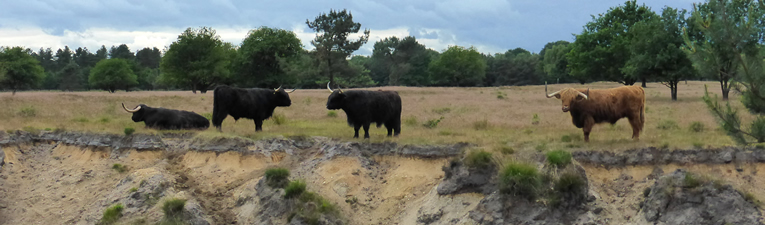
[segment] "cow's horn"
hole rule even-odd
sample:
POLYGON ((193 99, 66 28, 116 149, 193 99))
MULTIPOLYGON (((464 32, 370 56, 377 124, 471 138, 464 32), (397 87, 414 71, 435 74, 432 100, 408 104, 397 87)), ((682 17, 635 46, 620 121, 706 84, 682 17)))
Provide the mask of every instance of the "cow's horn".
POLYGON ((135 108, 132 110, 127 109, 124 104, 125 103, 122 103, 123 109, 128 112, 130 113, 134 113, 138 111, 138 109, 139 111, 141 107, 140 105, 135 108))
POLYGON ((586 93, 579 92, 580 95, 584 97, 585 100, 588 99, 589 89, 589 87, 586 91, 586 93))
POLYGON ((561 91, 557 91, 551 94, 547 94, 547 82, 545 82, 545 90, 546 96, 547 98, 551 98, 553 97, 561 91))
POLYGON ((286 91, 287 93, 291 93, 295 91, 296 89, 297 88, 294 89, 290 91, 286 91))
POLYGON ((335 92, 330 88, 330 82, 332 81, 328 82, 327 87, 327 88, 331 93, 335 92))
POLYGON ((274 89, 276 93, 279 89, 281 89, 282 86, 280 85, 278 88, 274 89))

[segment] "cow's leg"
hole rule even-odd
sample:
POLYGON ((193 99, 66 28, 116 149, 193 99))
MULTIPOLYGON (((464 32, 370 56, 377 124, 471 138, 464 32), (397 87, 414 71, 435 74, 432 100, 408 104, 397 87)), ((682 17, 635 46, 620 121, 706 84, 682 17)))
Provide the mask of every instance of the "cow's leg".
POLYGON ((365 123, 363 126, 365 134, 364 137, 366 139, 370 138, 369 131, 370 124, 369 123, 365 123))
POLYGON ((227 113, 219 112, 215 112, 213 113, 212 122, 213 126, 215 126, 218 131, 221 132, 222 132, 222 124, 223 120, 229 115, 227 113))
POLYGON ((354 137, 352 138, 358 138, 359 136, 359 129, 361 128, 361 124, 354 124, 354 137))
POLYGON ((400 118, 398 118, 394 120, 393 124, 394 136, 398 137, 401 131, 401 123, 400 118))
POLYGON ((385 126, 387 130, 387 137, 391 137, 393 133, 394 127, 394 123, 391 121, 389 121, 385 123, 385 126))
POLYGON ((256 132, 258 131, 262 131, 262 129, 263 121, 261 120, 254 120, 254 122, 256 126, 256 132))
POLYGON ((594 119, 591 117, 589 117, 585 119, 583 128, 584 138, 585 142, 589 142, 589 136, 591 131, 595 124, 594 119))
POLYGON ((629 117, 628 119, 633 130, 633 133, 632 138, 635 140, 639 140, 639 135, 642 126, 641 121, 639 116, 631 116, 633 117, 629 117))

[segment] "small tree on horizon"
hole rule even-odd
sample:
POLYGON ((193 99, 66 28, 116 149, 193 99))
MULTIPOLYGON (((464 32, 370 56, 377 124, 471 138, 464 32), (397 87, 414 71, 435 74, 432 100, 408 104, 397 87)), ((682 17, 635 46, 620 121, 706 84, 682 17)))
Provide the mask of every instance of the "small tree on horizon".
POLYGON ((131 69, 131 67, 126 60, 119 58, 111 58, 113 59, 108 59, 98 62, 94 68, 90 70, 90 75, 88 80, 91 87, 97 88, 109 91, 110 93, 114 93, 118 89, 123 89, 127 91, 129 88, 138 84, 137 77, 131 69))
MULTIPOLYGON (((367 42, 369 37, 369 29, 364 30, 360 38, 355 41, 348 40, 348 36, 353 33, 358 33, 361 28, 361 24, 353 21, 353 15, 348 11, 344 9, 342 11, 330 10, 329 14, 323 13, 318 16, 312 21, 305 20, 308 27, 318 33, 311 44, 315 46, 315 56, 320 66, 326 67, 326 76, 331 83, 335 84, 335 73, 349 71, 356 71, 348 69, 349 65, 346 59, 349 56, 367 42)), ((351 77, 356 74, 350 74, 351 77)))
POLYGON ((38 61, 31 55, 32 51, 21 47, 0 47, 0 86, 11 89, 14 96, 18 89, 27 88, 33 88, 39 86, 45 77, 45 72, 38 61))

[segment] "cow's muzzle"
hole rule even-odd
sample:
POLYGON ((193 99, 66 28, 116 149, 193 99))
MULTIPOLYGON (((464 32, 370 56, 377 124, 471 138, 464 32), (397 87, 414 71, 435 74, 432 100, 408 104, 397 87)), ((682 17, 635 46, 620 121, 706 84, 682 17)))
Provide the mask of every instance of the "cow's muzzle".
POLYGON ((567 106, 563 106, 562 109, 563 112, 567 112, 571 109, 567 106))

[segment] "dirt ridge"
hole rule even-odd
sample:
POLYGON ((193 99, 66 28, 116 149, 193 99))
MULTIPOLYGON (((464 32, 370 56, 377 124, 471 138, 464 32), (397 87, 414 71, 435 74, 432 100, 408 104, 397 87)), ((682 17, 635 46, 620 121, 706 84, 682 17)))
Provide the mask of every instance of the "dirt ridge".
POLYGON ((765 163, 765 149, 754 147, 729 147, 705 149, 699 149, 671 150, 663 148, 649 147, 647 148, 629 150, 617 153, 610 151, 581 151, 573 152, 573 158, 579 162, 585 164, 609 167, 619 167, 641 165, 658 165, 677 164, 681 165, 696 164, 761 163, 765 163))

